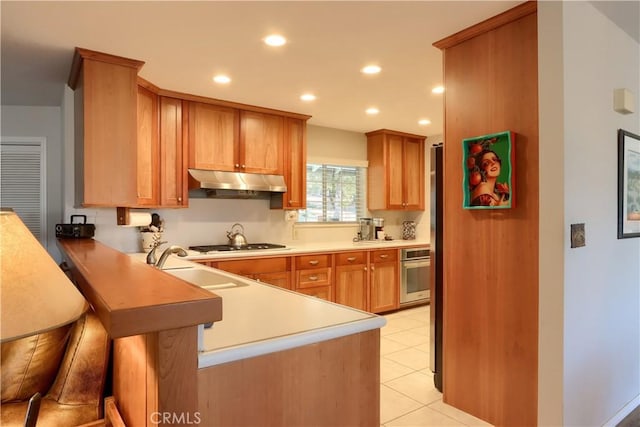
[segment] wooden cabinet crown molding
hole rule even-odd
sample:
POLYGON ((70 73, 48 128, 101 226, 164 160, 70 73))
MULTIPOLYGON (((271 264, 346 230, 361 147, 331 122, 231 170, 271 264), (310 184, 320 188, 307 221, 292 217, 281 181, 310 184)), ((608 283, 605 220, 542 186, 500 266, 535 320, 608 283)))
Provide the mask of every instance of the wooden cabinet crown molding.
POLYGON ((111 64, 134 68, 139 71, 146 62, 123 57, 90 50, 82 48, 76 47, 70 73, 68 80, 68 84, 71 89, 75 90, 77 86, 80 75, 82 61, 87 59, 104 62, 111 64))

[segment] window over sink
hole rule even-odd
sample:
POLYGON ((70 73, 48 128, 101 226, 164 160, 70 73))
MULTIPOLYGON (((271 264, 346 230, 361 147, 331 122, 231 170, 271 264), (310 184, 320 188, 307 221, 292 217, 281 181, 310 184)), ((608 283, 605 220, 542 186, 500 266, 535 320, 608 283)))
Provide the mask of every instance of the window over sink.
POLYGON ((306 209, 299 211, 299 222, 308 223, 322 223, 355 222, 360 217, 365 216, 366 172, 366 167, 308 163, 306 168, 307 178, 307 198, 306 209))

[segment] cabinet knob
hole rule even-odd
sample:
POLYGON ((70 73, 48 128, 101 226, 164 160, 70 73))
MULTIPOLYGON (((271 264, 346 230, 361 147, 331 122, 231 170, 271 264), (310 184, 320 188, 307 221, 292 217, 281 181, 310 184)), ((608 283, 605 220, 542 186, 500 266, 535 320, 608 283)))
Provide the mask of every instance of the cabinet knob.
POLYGON ((388 254, 383 254, 379 256, 379 257, 383 259, 388 258, 388 254))
POLYGON ((182 197, 178 197, 177 200, 180 204, 182 201, 182 197))
POLYGON ((371 271, 374 271, 375 270, 375 266, 373 264, 371 267, 371 271))
POLYGON ((289 200, 289 205, 292 205, 293 203, 293 201, 291 200, 289 200))
POLYGON ((309 263, 311 265, 315 265, 319 264, 319 261, 317 260, 310 260, 309 263))
POLYGON ((243 169, 247 168, 246 167, 244 164, 240 167, 243 169))
POLYGON ((241 166, 239 164, 235 164, 235 168, 239 168, 241 166))
POLYGON ((316 281, 318 280, 318 276, 314 276, 316 275, 312 276, 309 276, 309 280, 312 281, 316 281))
POLYGON ((368 268, 366 267, 364 267, 364 271, 368 271, 368 268))
POLYGON ((354 257, 349 257, 348 256, 347 261, 352 262, 353 262, 358 258, 354 257))

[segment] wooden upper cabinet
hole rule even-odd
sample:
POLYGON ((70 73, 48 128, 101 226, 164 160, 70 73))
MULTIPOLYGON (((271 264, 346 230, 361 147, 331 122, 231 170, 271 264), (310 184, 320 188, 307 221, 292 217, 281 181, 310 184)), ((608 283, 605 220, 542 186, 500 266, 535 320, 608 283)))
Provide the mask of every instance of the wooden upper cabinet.
POLYGON ((188 121, 189 153, 189 168, 211 170, 232 171, 236 170, 236 160, 239 154, 238 146, 239 122, 239 113, 237 109, 204 103, 196 102, 189 102, 188 121))
POLYGON ((235 166, 240 172, 283 175, 284 137, 284 117, 271 114, 249 111, 240 111, 240 134, 239 155, 235 166))
POLYGON ((424 136, 415 135, 383 129, 367 133, 368 143, 368 210, 424 210, 425 174, 424 153, 424 136))
POLYGON ((287 191, 281 196, 271 198, 271 208, 276 209, 302 209, 306 208, 306 120, 297 119, 286 117, 284 121, 284 176, 287 187, 287 191))
POLYGON ((186 138, 183 137, 183 102, 179 99, 161 96, 159 101, 160 119, 160 205, 164 207, 187 207, 188 203, 186 162, 187 154, 186 138))
POLYGON ((141 86, 138 86, 137 105, 137 153, 136 157, 137 163, 137 205, 144 206, 153 206, 158 204, 159 198, 159 153, 158 114, 158 96, 151 91, 141 86))
MULTIPOLYGON (((80 206, 138 206, 138 163, 137 126, 138 98, 137 73, 143 62, 77 48, 75 54, 69 79, 69 86, 74 89, 76 162, 75 161, 76 204, 80 206)), ((153 185, 146 181, 140 194, 145 197, 152 197, 153 185)), ((149 139, 145 144, 151 144, 149 139)))

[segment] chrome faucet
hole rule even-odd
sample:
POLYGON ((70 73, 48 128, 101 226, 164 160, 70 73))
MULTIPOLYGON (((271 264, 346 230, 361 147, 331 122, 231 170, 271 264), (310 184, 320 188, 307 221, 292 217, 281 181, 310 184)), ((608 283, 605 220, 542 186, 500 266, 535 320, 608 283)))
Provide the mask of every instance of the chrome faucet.
POLYGON ((156 248, 157 248, 163 244, 167 243, 167 241, 164 241, 154 240, 152 244, 152 246, 146 258, 146 263, 150 265, 156 265, 157 260, 155 252, 156 248))
POLYGON ((160 258, 155 265, 157 268, 161 269, 166 261, 167 258, 172 254, 176 254, 181 257, 186 257, 188 254, 182 247, 173 245, 166 249, 165 249, 160 258))
POLYGON ((172 254, 176 254, 181 257, 184 257, 188 255, 186 251, 182 247, 173 245, 168 248, 164 250, 159 260, 156 259, 155 250, 167 241, 159 241, 154 243, 150 251, 147 255, 146 262, 147 264, 152 265, 158 268, 162 268, 168 257, 172 254))

